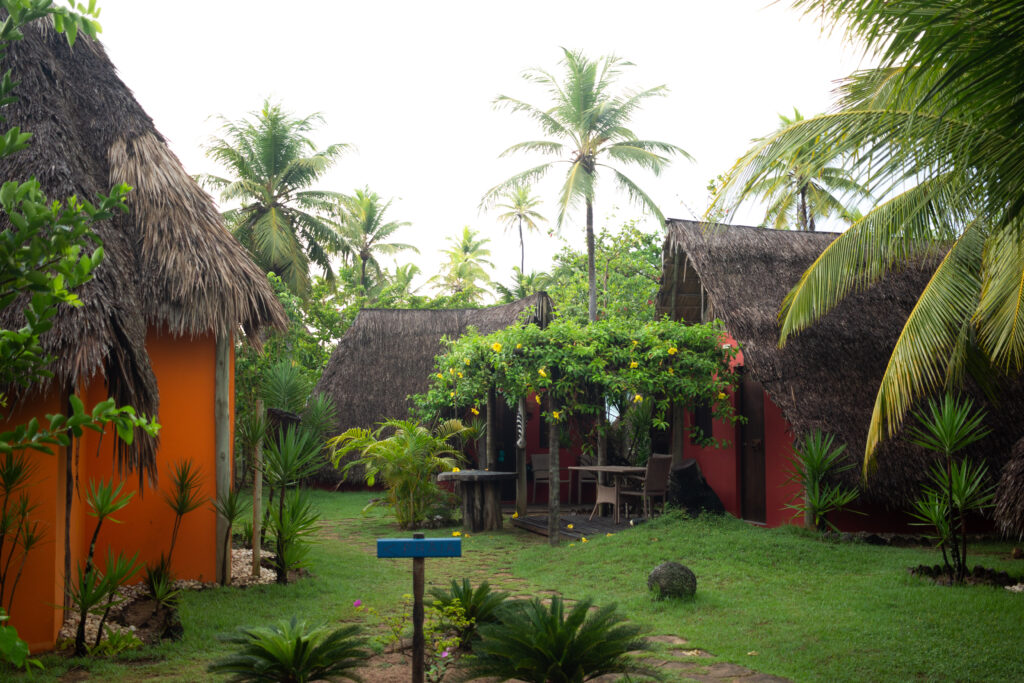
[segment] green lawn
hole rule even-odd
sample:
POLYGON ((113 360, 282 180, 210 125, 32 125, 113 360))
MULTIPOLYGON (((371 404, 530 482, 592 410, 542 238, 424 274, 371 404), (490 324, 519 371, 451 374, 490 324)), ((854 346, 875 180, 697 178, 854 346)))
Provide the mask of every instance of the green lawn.
MULTIPOLYGON (((942 588, 909 576, 907 567, 938 561, 935 551, 827 543, 794 528, 763 530, 729 518, 686 520, 670 516, 615 535, 551 549, 543 538, 513 530, 472 536, 464 541, 462 558, 427 560, 427 585, 446 585, 451 578, 486 579, 520 596, 558 591, 571 600, 591 596, 597 604, 617 603, 623 612, 657 634, 674 634, 690 640, 688 647, 705 649, 721 660, 801 681, 1024 680, 1024 595, 987 587, 942 588), (666 559, 690 565, 698 577, 697 599, 686 603, 653 601, 645 589, 648 570, 666 559)), ((204 678, 207 663, 227 652, 214 636, 240 625, 256 625, 294 614, 333 623, 366 620, 351 607, 355 598, 383 612, 396 609, 403 594, 412 591, 409 560, 376 560, 374 538, 401 535, 382 513, 359 514, 369 494, 315 492, 314 497, 324 514, 323 537, 310 558, 313 577, 288 586, 206 590, 185 595, 180 610, 186 633, 184 640, 130 654, 135 661, 97 662, 46 656, 47 677, 57 677, 72 667, 87 668, 95 679, 190 681, 204 678)), ((1024 562, 1009 559, 1009 544, 976 545, 973 562, 1022 575, 1024 562)), ((449 535, 452 530, 440 530, 427 535, 449 535)))

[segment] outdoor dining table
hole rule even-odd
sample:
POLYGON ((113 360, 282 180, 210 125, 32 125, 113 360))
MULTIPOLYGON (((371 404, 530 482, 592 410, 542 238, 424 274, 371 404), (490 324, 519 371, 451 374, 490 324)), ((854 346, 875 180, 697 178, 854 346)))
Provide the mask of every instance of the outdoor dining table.
POLYGON ((503 481, 516 479, 517 474, 513 472, 478 470, 473 469, 439 473, 437 477, 437 481, 458 481, 462 500, 463 525, 470 532, 497 530, 502 528, 500 483, 503 481))
POLYGON ((619 492, 622 486, 622 480, 629 476, 644 476, 646 472, 646 467, 634 466, 602 465, 587 465, 583 466, 571 466, 567 469, 582 472, 604 473, 612 476, 613 484, 609 486, 598 483, 596 487, 595 507, 590 516, 591 520, 601 503, 612 503, 615 510, 615 523, 618 524, 620 520, 619 511, 619 492))

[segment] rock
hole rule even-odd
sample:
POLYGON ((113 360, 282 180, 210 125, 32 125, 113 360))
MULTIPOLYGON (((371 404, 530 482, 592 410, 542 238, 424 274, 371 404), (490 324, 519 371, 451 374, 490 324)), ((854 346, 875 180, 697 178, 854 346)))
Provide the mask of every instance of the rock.
POLYGON ((653 569, 650 573, 648 579, 648 588, 655 593, 657 599, 672 598, 692 598, 696 592, 697 580, 695 574, 687 567, 675 562, 665 562, 653 569))

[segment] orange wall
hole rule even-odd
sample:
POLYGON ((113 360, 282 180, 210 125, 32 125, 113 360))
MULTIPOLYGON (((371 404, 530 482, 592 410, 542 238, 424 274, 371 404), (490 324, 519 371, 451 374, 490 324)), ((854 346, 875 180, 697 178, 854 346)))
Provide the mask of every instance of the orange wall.
MULTIPOLYGON (((114 517, 123 523, 105 522, 98 539, 96 557, 102 567, 108 546, 132 554, 138 551, 140 563, 152 563, 169 550, 174 517, 160 492, 169 486, 173 464, 190 457, 201 473, 201 507, 183 517, 174 552, 172 569, 177 577, 215 581, 216 517, 209 501, 215 497, 215 430, 214 417, 215 339, 211 334, 195 338, 176 338, 164 332, 150 330, 145 343, 157 378, 160 397, 160 446, 158 452, 158 492, 147 481, 140 492, 136 474, 128 477, 123 491, 135 491, 132 501, 114 517)), ((46 527, 45 543, 31 553, 12 608, 12 623, 34 651, 52 647, 62 619, 58 606, 62 603, 64 530, 64 449, 57 456, 38 455, 39 467, 32 480, 30 495, 39 506, 33 516, 46 527)), ((85 559, 96 523, 84 502, 90 481, 110 478, 117 473, 113 458, 114 437, 87 431, 80 441, 77 488, 72 507, 72 566, 85 559)), ((62 411, 59 394, 54 392, 25 406, 11 421, 11 425, 26 421, 28 416, 62 411)), ((107 397, 105 382, 98 378, 80 392, 87 409, 107 397)), ((233 375, 229 394, 233 397, 233 375)))

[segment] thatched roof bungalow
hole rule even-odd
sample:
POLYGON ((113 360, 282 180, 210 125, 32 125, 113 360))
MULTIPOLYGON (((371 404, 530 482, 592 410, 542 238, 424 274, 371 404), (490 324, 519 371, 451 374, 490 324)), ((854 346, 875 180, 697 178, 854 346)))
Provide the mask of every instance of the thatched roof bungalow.
POLYGON ((551 313, 551 301, 545 293, 539 293, 509 304, 477 309, 416 310, 400 309, 365 309, 360 311, 333 353, 315 390, 331 397, 337 406, 339 416, 338 433, 353 427, 373 429, 384 419, 406 417, 411 407, 408 396, 427 391, 435 356, 442 351, 441 337, 457 338, 471 326, 481 333, 488 334, 518 322, 547 322, 551 313))
MULTIPOLYGON (((42 342, 55 357, 52 379, 16 397, 11 422, 48 412, 64 412, 68 392, 77 391, 88 407, 108 396, 158 418, 162 428, 159 439, 137 438, 131 446, 112 447, 113 437, 100 442, 92 433, 55 458, 41 457, 31 493, 49 542, 32 553, 12 609, 12 621, 35 649, 53 645, 62 613, 51 606, 63 604, 64 552, 67 543, 72 566, 83 558, 94 523, 77 494, 72 500, 70 536, 65 535, 65 483, 70 473, 83 491, 90 480, 124 476, 141 491, 121 515, 125 525, 105 525, 99 544, 138 553, 142 562, 154 562, 167 548, 173 517, 159 494, 142 492, 145 483, 166 482, 172 462, 191 457, 203 474, 201 497, 214 498, 218 438, 225 465, 230 437, 231 340, 239 327, 256 336, 263 327, 284 325, 285 317, 263 274, 223 226, 214 203, 188 175, 115 70, 100 44, 81 36, 72 50, 46 21, 36 21, 9 48, 4 65, 12 69, 18 100, 3 110, 8 122, 34 134, 30 148, 2 161, 3 180, 36 177, 50 198, 93 198, 122 182, 134 187, 128 199, 129 210, 95 226, 107 254, 93 280, 78 291, 83 307, 63 309, 42 342), (216 410, 227 416, 227 431, 214 425, 216 410), (219 346, 222 375, 215 382, 219 346), (216 392, 224 401, 215 406, 216 392)), ((215 579, 215 515, 206 505, 185 517, 174 559, 173 572, 181 578, 215 579)), ((4 326, 18 324, 18 306, 0 312, 4 326)))
MULTIPOLYGON (((679 435, 674 443, 699 460, 707 478, 732 514, 772 525, 785 523, 793 514, 784 507, 796 490, 785 483, 793 440, 818 429, 835 434, 839 442, 847 444, 847 458, 857 466, 844 475, 848 484, 857 485, 871 413, 879 383, 900 330, 931 273, 930 264, 910 265, 870 289, 853 294, 813 326, 793 337, 780 350, 778 315, 783 299, 806 269, 837 235, 833 233, 810 233, 670 220, 664 250, 663 282, 657 301, 658 312, 690 323, 718 318, 742 350, 743 382, 736 400, 737 411, 751 419, 744 427, 713 424, 714 435, 732 443, 725 450, 697 448, 679 435)), ((878 468, 863 487, 861 500, 867 507, 882 511, 882 517, 901 509, 916 495, 930 459, 921 451, 897 437, 882 444, 877 456, 878 468)), ((990 461, 993 472, 999 472, 1022 428, 1013 413, 1015 393, 988 416, 994 433, 971 452, 990 461)), ((886 519, 843 518, 849 525, 885 527, 886 519)), ((700 416, 687 415, 684 422, 687 428, 700 416)))

